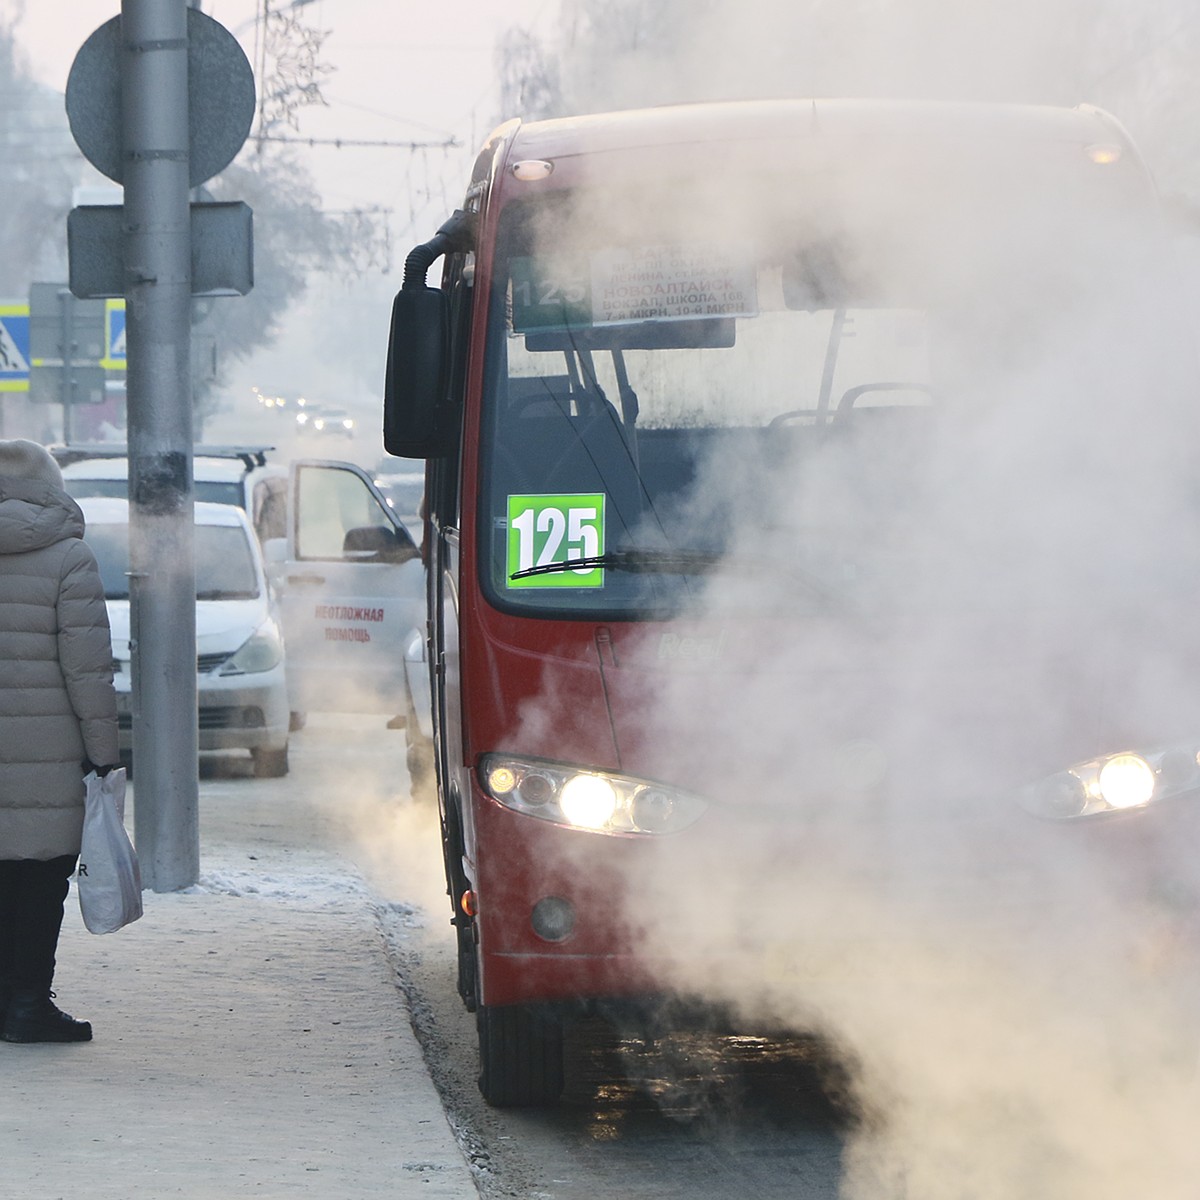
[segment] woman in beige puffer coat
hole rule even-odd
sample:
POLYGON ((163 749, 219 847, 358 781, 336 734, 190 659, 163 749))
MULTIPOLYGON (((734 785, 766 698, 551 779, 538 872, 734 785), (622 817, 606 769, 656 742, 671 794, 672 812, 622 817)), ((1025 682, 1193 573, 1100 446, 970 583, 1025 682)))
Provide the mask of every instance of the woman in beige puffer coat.
POLYGON ((61 471, 49 453, 35 442, 0 440, 0 1039, 17 1042, 90 1040, 91 1025, 68 1016, 53 1005, 51 987, 64 902, 79 853, 83 818, 83 767, 86 760, 105 770, 118 762, 116 699, 113 686, 111 641, 101 581, 93 553, 83 541, 84 519, 76 503, 63 491, 61 471))

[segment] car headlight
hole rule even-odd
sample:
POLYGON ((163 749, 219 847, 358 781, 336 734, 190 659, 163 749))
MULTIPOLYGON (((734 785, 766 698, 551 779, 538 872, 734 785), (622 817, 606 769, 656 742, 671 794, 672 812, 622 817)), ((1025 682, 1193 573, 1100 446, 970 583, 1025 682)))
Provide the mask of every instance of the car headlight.
POLYGON ((1146 752, 1126 751, 1098 757, 1026 787, 1018 795, 1019 803, 1028 811, 1043 818, 1063 820, 1143 808, 1149 804, 1200 789, 1200 738, 1195 743, 1146 752))
POLYGON ((539 760, 494 754, 483 757, 479 775, 486 794, 511 810, 576 829, 606 834, 666 834, 681 831, 699 818, 706 806, 702 799, 684 791, 632 777, 539 760))
POLYGON ((277 666, 283 660, 283 647, 281 638, 273 624, 269 623, 261 627, 228 659, 219 672, 221 676, 267 672, 277 666))

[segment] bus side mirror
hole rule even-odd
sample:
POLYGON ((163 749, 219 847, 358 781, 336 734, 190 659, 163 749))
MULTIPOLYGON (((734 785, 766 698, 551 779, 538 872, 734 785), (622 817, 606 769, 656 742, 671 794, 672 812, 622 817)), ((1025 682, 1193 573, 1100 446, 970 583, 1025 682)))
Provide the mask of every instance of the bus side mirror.
POLYGON ((397 293, 393 306, 387 360, 384 402, 384 446, 390 455, 425 459, 446 453, 450 447, 444 445, 451 428, 446 391, 448 320, 447 298, 440 289, 422 286, 403 288, 397 293))

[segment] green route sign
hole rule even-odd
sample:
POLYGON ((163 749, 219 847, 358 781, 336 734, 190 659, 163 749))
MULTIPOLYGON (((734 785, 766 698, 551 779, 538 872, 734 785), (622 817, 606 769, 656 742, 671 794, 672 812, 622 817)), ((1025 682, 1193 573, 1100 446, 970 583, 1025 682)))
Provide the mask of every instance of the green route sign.
POLYGON ((605 543, 605 495, 601 493, 581 494, 514 494, 507 497, 508 532, 506 566, 506 586, 510 588, 599 588, 604 586, 604 569, 597 567, 574 568, 515 578, 518 573, 532 568, 603 555, 605 543))

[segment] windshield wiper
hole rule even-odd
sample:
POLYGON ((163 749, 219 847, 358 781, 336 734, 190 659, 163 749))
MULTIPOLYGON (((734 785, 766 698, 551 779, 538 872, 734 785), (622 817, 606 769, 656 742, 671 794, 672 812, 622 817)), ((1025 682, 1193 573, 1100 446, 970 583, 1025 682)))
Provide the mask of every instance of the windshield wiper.
POLYGON ((637 549, 608 552, 602 555, 574 558, 524 569, 511 575, 510 579, 515 580, 582 569, 602 568, 638 573, 694 575, 709 573, 720 567, 736 570, 761 570, 764 560, 797 582, 820 603, 830 608, 845 611, 848 606, 847 598, 793 563, 782 563, 775 559, 747 561, 743 557, 713 551, 672 549, 656 550, 637 549))
POLYGON ((711 551, 654 550, 624 550, 609 552, 601 555, 573 558, 523 569, 509 576, 514 580, 548 574, 563 573, 574 570, 603 568, 633 572, 696 574, 710 571, 726 560, 725 556, 711 551))

